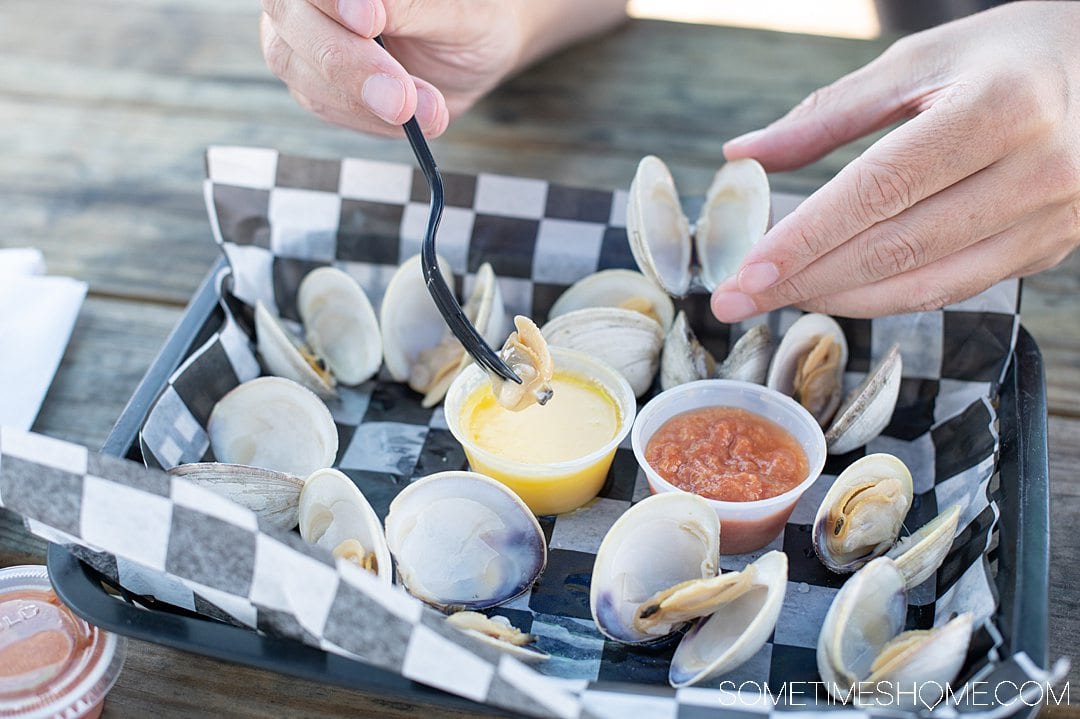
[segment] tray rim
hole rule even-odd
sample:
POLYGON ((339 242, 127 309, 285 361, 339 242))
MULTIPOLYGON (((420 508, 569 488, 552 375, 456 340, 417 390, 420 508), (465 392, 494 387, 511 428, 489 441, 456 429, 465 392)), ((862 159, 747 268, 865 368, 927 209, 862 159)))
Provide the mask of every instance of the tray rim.
MULTIPOLYGON (((49 544, 47 558, 50 577, 58 596, 81 618, 118 634, 227 661, 376 695, 492 715, 504 711, 419 684, 391 672, 308 646, 295 640, 271 637, 213 620, 138 607, 108 593, 101 586, 97 572, 61 545, 49 544)), ((1000 390, 999 416, 1017 416, 1017 421, 1000 424, 999 476, 1014 476, 1016 512, 999 513, 998 607, 1001 621, 1010 628, 1007 646, 1011 654, 1026 653, 1039 667, 1047 667, 1049 548, 1049 488, 1046 383, 1041 351, 1031 334, 1020 323, 1014 352, 1000 390)), ((198 345, 197 340, 220 303, 217 278, 228 262, 221 256, 210 269, 132 395, 100 449, 102 453, 124 458, 138 451, 138 431, 152 405, 174 371, 198 345)), ((1036 712, 1023 707, 1014 716, 1036 712)))

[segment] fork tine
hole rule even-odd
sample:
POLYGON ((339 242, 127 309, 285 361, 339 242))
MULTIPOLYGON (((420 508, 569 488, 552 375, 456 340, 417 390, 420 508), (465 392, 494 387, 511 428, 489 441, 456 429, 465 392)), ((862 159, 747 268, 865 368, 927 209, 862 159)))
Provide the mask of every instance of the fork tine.
MULTIPOLYGON (((486 342, 466 316, 444 279, 439 269, 435 247, 435 239, 444 208, 444 192, 442 178, 415 116, 403 125, 405 133, 420 167, 426 178, 431 194, 429 218, 421 251, 421 263, 429 292, 449 328, 468 353, 482 367, 506 380, 521 384, 522 381, 486 342)), ((385 49, 381 36, 376 36, 375 41, 385 49)))

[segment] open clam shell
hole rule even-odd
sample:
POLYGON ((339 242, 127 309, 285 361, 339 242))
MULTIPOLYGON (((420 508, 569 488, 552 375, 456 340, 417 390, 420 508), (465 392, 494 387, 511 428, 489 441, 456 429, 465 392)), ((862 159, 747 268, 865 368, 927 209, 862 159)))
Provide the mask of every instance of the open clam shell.
POLYGON ((637 311, 612 307, 595 307, 572 311, 551 320, 542 327, 543 336, 550 345, 584 352, 612 366, 624 376, 637 397, 643 395, 651 386, 660 364, 660 354, 664 341, 663 329, 658 322, 637 311))
POLYGON ((169 474, 208 488, 249 509, 272 527, 287 531, 297 527, 299 500, 304 481, 301 477, 257 467, 216 462, 205 462, 179 465, 168 470, 169 474))
POLYGON ((267 372, 273 375, 291 380, 300 384, 322 397, 331 398, 337 395, 335 388, 336 382, 334 377, 320 358, 289 331, 265 306, 262 302, 258 301, 255 308, 255 323, 258 353, 267 372))
POLYGON ((812 540, 815 552, 829 570, 840 573, 852 572, 876 557, 885 553, 895 544, 913 499, 913 484, 910 472, 901 460, 892 455, 880 453, 867 456, 853 463, 838 476, 820 504, 812 530, 812 540))
MULTIPOLYGON (((421 267, 419 255, 414 255, 401 265, 391 279, 384 294, 380 308, 379 323, 382 329, 384 359, 387 370, 395 381, 404 382, 408 380, 413 366, 421 352, 435 347, 443 337, 445 323, 426 287, 421 267)), ((441 273, 449 285, 453 285, 453 275, 449 263, 439 256, 438 261, 441 273)))
POLYGON ((671 624, 656 625, 646 632, 635 628, 635 615, 641 604, 661 591, 689 580, 715 576, 718 572, 720 523, 715 513, 703 498, 687 493, 665 493, 651 496, 633 506, 614 523, 605 536, 596 555, 590 587, 590 606, 593 619, 600 631, 609 638, 626 644, 648 644, 663 640, 679 627, 671 624))
POLYGON ((392 561, 379 518, 363 494, 348 477, 336 469, 319 469, 307 478, 299 497, 298 513, 300 534, 305 541, 331 551, 335 557, 352 561, 363 569, 375 573, 383 583, 389 585, 392 580, 392 561))
POLYGON ((899 344, 894 344, 885 355, 867 375, 863 382, 853 389, 838 410, 825 435, 829 454, 844 454, 866 444, 879 435, 890 422, 899 396, 902 374, 902 361, 899 344))
POLYGON ((733 670, 758 652, 773 632, 782 607, 787 585, 787 555, 775 550, 767 553, 743 570, 752 575, 750 588, 730 601, 723 604, 712 614, 698 621, 681 640, 672 659, 669 671, 669 682, 674 688, 689 686, 733 670))
POLYGON ((411 594, 439 609, 483 609, 503 603, 525 592, 543 571, 547 557, 544 535, 534 515, 514 493, 493 479, 473 472, 454 471, 434 474, 414 482, 401 491, 391 504, 385 523, 387 543, 396 563, 399 580, 411 594))
POLYGON ((729 379, 764 384, 772 353, 771 330, 764 324, 756 325, 741 336, 721 363, 700 343, 689 325, 684 312, 680 311, 665 338, 660 367, 661 389, 666 390, 678 385, 707 378, 729 379))
POLYGON ((632 253, 640 271, 670 294, 681 297, 687 294, 696 275, 703 286, 710 291, 736 271, 749 249, 766 233, 770 215, 770 196, 768 179, 761 165, 752 159, 733 160, 719 169, 707 193, 696 227, 692 230, 683 210, 672 176, 666 165, 656 156, 647 156, 640 161, 629 191, 627 210, 627 232, 632 253), (697 267, 690 262, 696 248, 697 267))
POLYGON ((824 314, 813 313, 802 316, 787 330, 773 356, 768 372, 766 384, 770 388, 793 397, 809 410, 823 427, 827 426, 840 404, 843 394, 843 373, 848 361, 848 344, 842 329, 834 319, 824 314))
POLYGON ((916 586, 930 577, 942 563, 952 545, 958 526, 961 509, 960 505, 951 505, 932 520, 912 534, 900 539, 886 555, 894 560, 904 576, 908 589, 916 586))
POLYGON ((307 478, 315 470, 332 465, 338 450, 338 437, 336 425, 326 405, 312 392, 294 381, 279 377, 261 377, 241 384, 225 395, 212 409, 207 428, 213 454, 218 461, 264 468, 307 478))
POLYGON ((382 340, 377 318, 366 293, 351 276, 339 269, 331 267, 323 267, 311 271, 300 283, 297 298, 298 311, 303 322, 308 345, 322 359, 338 381, 347 385, 354 385, 366 381, 378 371, 382 358, 382 340))
POLYGON ((641 273, 624 269, 608 269, 586 276, 567 289, 552 305, 548 317, 552 319, 576 310, 598 307, 615 307, 639 311, 657 321, 666 332, 671 328, 675 315, 674 305, 669 295, 653 281, 641 273))

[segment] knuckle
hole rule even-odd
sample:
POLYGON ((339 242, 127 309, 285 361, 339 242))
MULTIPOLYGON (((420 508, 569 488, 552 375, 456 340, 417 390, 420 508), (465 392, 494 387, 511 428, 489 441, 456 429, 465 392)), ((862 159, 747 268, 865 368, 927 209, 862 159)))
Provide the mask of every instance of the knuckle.
POLYGON ((326 79, 336 84, 339 79, 343 79, 346 72, 347 59, 345 50, 339 42, 332 38, 325 38, 316 42, 313 48, 315 65, 326 79))
POLYGON ((800 265, 805 265, 816 259, 829 249, 827 245, 828 228, 819 218, 809 218, 795 227, 790 245, 790 250, 800 265))
POLYGON ((777 306, 786 306, 793 305, 806 300, 808 294, 805 290, 797 276, 775 285, 770 291, 777 306))
POLYGON ((850 209, 858 219, 867 224, 891 217, 913 204, 917 195, 917 183, 907 168, 900 162, 889 159, 869 157, 864 155, 855 177, 855 194, 854 199, 856 206, 850 209))
POLYGON ((916 233, 902 223, 894 221, 887 221, 882 223, 885 227, 868 244, 864 259, 864 268, 872 278, 902 274, 925 264, 926 252, 923 243, 916 233))
POLYGON ((947 288, 934 283, 928 283, 919 287, 915 295, 913 310, 921 312, 927 312, 939 310, 951 303, 953 300, 951 291, 947 288))
POLYGON ((1045 79, 1028 71, 1020 69, 1013 69, 1000 72, 994 76, 986 90, 987 107, 995 107, 1002 129, 1010 133, 1018 131, 1028 134, 1047 130, 1058 121, 1057 103, 1049 102, 1045 79))
POLYGON ((1047 161, 1043 163, 1039 170, 1048 189, 1052 192, 1062 193, 1066 197, 1073 197, 1080 194, 1080 153, 1066 151, 1053 153, 1047 161))

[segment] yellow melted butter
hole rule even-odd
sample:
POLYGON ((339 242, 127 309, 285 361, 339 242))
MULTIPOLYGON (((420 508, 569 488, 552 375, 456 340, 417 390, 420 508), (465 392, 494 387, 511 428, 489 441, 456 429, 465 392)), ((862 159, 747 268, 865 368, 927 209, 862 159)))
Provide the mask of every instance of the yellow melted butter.
POLYGON ((487 382, 475 390, 465 403, 462 415, 468 436, 481 449, 508 460, 534 464, 544 464, 578 459, 597 451, 614 438, 619 427, 620 417, 617 403, 602 387, 587 378, 572 374, 556 372, 551 382, 554 395, 545 406, 532 405, 518 412, 509 411, 498 404, 487 382))

